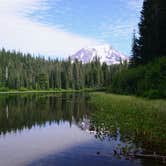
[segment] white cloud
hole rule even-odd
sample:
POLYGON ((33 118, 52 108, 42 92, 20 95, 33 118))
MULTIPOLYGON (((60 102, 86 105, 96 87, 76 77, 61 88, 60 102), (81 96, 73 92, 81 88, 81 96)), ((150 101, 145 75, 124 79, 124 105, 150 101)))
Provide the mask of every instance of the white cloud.
POLYGON ((131 36, 132 33, 134 29, 137 29, 137 24, 132 20, 126 20, 126 21, 121 19, 117 20, 114 22, 105 20, 100 24, 99 29, 101 32, 101 37, 105 39, 112 37, 117 38, 126 38, 130 36, 131 36))
POLYGON ((49 56, 53 57, 54 56, 66 56, 81 48, 90 45, 94 45, 98 44, 98 41, 71 33, 57 26, 52 26, 44 24, 39 23, 31 20, 26 15, 33 12, 35 10, 47 10, 49 7, 45 0, 0 0, 0 47, 4 47, 8 49, 14 49, 19 50, 24 52, 28 52, 36 54, 40 54, 49 56))
POLYGON ((105 39, 112 37, 110 36, 117 38, 126 38, 132 35, 134 29, 138 30, 138 24, 140 15, 141 7, 142 9, 143 0, 120 0, 120 4, 121 2, 123 4, 125 9, 129 11, 131 12, 126 12, 124 11, 123 11, 123 15, 119 18, 112 20, 114 19, 105 18, 101 24, 99 25, 99 29, 101 32, 101 37, 105 39), (134 13, 133 11, 134 9, 134 13))

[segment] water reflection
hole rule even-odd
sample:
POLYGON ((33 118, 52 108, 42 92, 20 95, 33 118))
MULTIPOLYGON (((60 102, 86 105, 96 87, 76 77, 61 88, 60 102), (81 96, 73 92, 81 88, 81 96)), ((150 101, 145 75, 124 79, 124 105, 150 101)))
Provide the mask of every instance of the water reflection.
POLYGON ((27 95, 12 95, 0 96, 0 165, 5 166, 16 166, 27 165, 27 163, 31 161, 51 153, 59 153, 65 149, 81 144, 93 139, 94 137, 83 131, 78 127, 81 122, 86 119, 89 113, 89 106, 86 101, 86 95, 80 94, 39 94, 41 95, 33 94, 27 95))
POLYGON ((47 95, 43 95, 39 94, 41 95, 10 95, 3 97, 1 95, 0 104, 0 134, 5 134, 12 131, 22 130, 26 128, 30 129, 35 125, 41 126, 45 125, 46 121, 50 123, 55 122, 58 124, 61 122, 68 122, 71 126, 73 122, 74 123, 78 123, 84 118, 88 115, 89 109, 88 105, 86 103, 86 97, 84 97, 80 94, 71 94, 47 95))
POLYGON ((44 165, 42 166, 53 165, 59 166, 68 165, 85 165, 89 166, 94 165, 98 166, 103 165, 126 165, 137 166, 153 164, 150 160, 146 163, 147 160, 142 160, 135 158, 127 158, 124 154, 127 148, 139 150, 137 147, 133 148, 136 144, 130 138, 127 142, 120 131, 121 130, 114 127, 112 128, 112 132, 108 131, 107 127, 102 122, 100 123, 91 119, 91 115, 94 111, 92 106, 87 103, 88 95, 86 94, 77 93, 75 94, 42 94, 10 95, 0 96, 0 165, 5 166, 20 166, 27 165, 33 166, 44 165))

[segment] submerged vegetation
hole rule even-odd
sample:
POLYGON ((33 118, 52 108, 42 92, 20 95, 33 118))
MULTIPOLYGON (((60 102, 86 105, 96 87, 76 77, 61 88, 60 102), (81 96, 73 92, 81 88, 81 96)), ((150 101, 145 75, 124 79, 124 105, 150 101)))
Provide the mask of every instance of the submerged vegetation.
POLYGON ((94 127, 97 132, 96 137, 103 139, 108 136, 116 138, 118 137, 118 130, 121 136, 120 140, 129 143, 133 142, 137 146, 142 148, 144 153, 153 154, 153 152, 160 154, 166 155, 166 100, 148 100, 136 97, 110 94, 102 93, 90 93, 91 98, 90 103, 95 106, 96 110, 91 116, 92 123, 94 127))

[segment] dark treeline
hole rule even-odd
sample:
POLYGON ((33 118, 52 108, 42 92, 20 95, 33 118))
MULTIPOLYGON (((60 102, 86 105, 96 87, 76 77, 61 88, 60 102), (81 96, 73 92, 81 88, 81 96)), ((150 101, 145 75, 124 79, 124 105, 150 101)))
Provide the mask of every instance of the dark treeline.
POLYGON ((138 24, 139 28, 139 32, 138 36, 134 31, 133 40, 132 51, 132 55, 130 61, 129 68, 120 72, 115 76, 111 87, 111 91, 116 93, 129 94, 135 94, 148 97, 155 98, 162 98, 166 97, 166 0, 144 0, 141 15, 140 23, 138 24))
POLYGON ((113 81, 111 85, 111 91, 115 93, 126 94, 135 94, 141 96, 152 98, 165 98, 166 96, 166 58, 164 57, 162 58, 160 58, 146 65, 141 65, 137 67, 127 69, 120 72, 115 76, 113 81))
POLYGON ((70 59, 65 61, 53 60, 49 59, 47 60, 43 58, 39 57, 34 57, 31 55, 13 51, 7 51, 3 48, 0 52, 0 83, 1 91, 7 88, 12 89, 18 89, 22 90, 29 89, 75 89, 92 88, 96 88, 107 87, 110 83, 114 74, 118 71, 125 67, 125 65, 117 65, 109 66, 105 63, 101 64, 100 63, 99 59, 95 58, 93 62, 87 64, 83 64, 77 60, 72 63, 70 59))
POLYGON ((164 0, 144 0, 143 7, 141 13, 140 23, 138 24, 139 28, 139 37, 136 37, 134 33, 133 44, 132 52, 133 54, 131 60, 131 66, 137 66, 141 64, 146 64, 157 58, 164 56, 166 56, 166 1, 164 0))

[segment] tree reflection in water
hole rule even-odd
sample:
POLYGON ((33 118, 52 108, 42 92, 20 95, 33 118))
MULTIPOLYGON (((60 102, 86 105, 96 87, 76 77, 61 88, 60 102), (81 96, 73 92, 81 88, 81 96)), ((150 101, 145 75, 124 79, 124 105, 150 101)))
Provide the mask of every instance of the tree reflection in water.
POLYGON ((35 125, 42 126, 46 124, 48 121, 51 125, 52 122, 57 122, 55 123, 60 124, 62 122, 69 122, 71 126, 73 122, 77 124, 81 121, 86 117, 86 119, 89 113, 89 106, 86 102, 86 95, 80 94, 81 93, 77 94, 47 94, 49 95, 43 94, 39 94, 17 95, 10 95, 0 96, 0 134, 5 134, 8 132, 15 132, 19 130, 20 131, 27 128, 30 129, 35 125))

